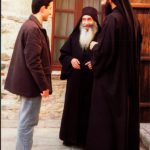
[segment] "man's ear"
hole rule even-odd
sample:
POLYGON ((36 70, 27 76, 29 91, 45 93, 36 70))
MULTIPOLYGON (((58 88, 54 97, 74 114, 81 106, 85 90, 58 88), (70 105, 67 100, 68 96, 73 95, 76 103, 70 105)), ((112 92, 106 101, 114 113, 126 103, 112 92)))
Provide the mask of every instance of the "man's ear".
POLYGON ((42 14, 44 12, 45 8, 45 6, 41 6, 40 11, 42 14))

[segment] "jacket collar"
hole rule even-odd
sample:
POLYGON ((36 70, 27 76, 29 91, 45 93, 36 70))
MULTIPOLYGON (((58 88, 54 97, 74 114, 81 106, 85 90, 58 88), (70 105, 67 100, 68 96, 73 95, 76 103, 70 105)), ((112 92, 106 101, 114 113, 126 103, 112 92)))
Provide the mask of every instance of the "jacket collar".
POLYGON ((34 15, 30 15, 29 19, 35 22, 39 27, 39 28, 43 29, 42 25, 41 24, 38 20, 34 15))

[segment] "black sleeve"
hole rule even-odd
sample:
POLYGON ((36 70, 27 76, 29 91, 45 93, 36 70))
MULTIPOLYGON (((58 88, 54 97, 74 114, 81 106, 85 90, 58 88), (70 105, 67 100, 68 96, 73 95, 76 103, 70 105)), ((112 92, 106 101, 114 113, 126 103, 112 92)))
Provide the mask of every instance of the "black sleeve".
POLYGON ((63 80, 68 78, 72 70, 71 62, 72 56, 72 40, 71 35, 69 38, 65 43, 60 50, 61 56, 60 54, 59 60, 62 66, 61 73, 60 79, 61 78, 63 80))
POLYGON ((110 16, 108 17, 106 17, 101 33, 99 35, 97 40, 98 44, 95 45, 92 50, 93 52, 92 62, 93 64, 94 76, 97 77, 107 69, 113 60, 114 59, 115 51, 115 35, 116 29, 115 18, 114 18, 110 16))

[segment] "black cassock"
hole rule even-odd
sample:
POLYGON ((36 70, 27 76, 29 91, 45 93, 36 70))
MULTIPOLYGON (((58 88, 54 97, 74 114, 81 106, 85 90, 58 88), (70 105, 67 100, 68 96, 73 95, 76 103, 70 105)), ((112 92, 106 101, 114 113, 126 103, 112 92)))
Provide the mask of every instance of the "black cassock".
POLYGON ((66 88, 65 101, 64 108, 61 125, 60 130, 60 139, 68 143, 70 143, 74 145, 84 145, 85 143, 88 125, 89 113, 91 98, 93 79, 93 71, 88 69, 88 67, 84 65, 87 61, 91 60, 91 51, 87 49, 88 50, 82 50, 79 43, 79 32, 78 30, 73 32, 69 38, 60 50, 61 54, 59 59, 62 65, 61 78, 62 79, 67 79, 67 84, 66 88), (81 69, 79 70, 73 69, 71 63, 71 59, 73 58, 77 58, 80 62, 81 69))
MULTIPOLYGON (((98 37, 99 44, 95 45, 93 49, 93 73, 94 71, 93 89, 91 107, 90 119, 88 133, 87 137, 86 150, 138 150, 139 144, 139 102, 138 95, 139 97, 138 88, 138 76, 136 64, 136 61, 139 60, 139 49, 133 49, 132 53, 129 51, 128 40, 131 36, 126 33, 128 33, 126 23, 121 14, 116 7, 111 14, 107 16, 104 22, 101 33, 98 37)), ((140 42, 139 45, 140 48, 140 42)))

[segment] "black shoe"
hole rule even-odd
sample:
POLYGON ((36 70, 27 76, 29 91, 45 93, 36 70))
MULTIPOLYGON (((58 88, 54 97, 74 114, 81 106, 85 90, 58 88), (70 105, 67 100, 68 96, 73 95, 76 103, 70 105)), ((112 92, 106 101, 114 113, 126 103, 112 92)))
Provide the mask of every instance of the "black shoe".
POLYGON ((74 143, 67 141, 63 141, 63 145, 68 146, 72 146, 78 148, 84 148, 86 146, 84 144, 74 143))
POLYGON ((68 146, 72 146, 74 144, 72 143, 67 141, 63 141, 63 145, 68 146))

